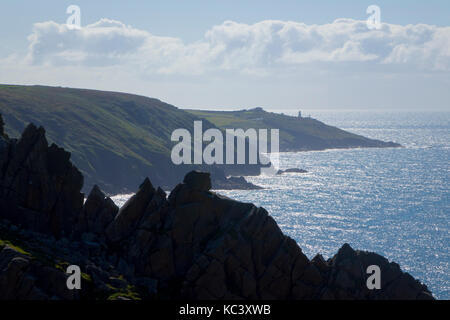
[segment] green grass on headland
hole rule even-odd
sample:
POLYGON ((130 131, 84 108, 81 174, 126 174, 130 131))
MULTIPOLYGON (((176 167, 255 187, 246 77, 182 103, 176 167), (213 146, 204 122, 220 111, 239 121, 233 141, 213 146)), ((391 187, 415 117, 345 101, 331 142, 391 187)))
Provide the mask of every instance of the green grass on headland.
POLYGON ((31 123, 45 128, 47 139, 72 153, 71 159, 84 175, 85 181, 84 192, 89 192, 93 184, 98 184, 106 193, 114 193, 134 191, 147 175, 155 186, 172 186, 180 181, 189 168, 172 165, 170 154, 174 143, 170 138, 174 129, 185 128, 192 132, 194 120, 203 120, 203 131, 214 126, 221 129, 230 128, 280 129, 280 151, 319 150, 330 148, 389 146, 383 142, 369 139, 326 125, 320 121, 309 118, 299 118, 266 112, 259 108, 250 110, 227 112, 212 111, 182 110, 156 99, 130 94, 92 90, 39 86, 0 85, 0 110, 5 122, 6 133, 11 137, 19 137, 25 126, 31 123))

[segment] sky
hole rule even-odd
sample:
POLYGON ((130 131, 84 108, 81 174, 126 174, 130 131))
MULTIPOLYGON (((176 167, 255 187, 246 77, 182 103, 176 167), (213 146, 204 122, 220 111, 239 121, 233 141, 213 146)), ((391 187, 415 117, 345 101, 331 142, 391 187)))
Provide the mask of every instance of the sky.
POLYGON ((450 110, 450 1, 319 1, 271 1, 261 0, 234 1, 195 0, 185 1, 47 1, 1 0, 0 9, 0 83, 15 84, 35 84, 129 92, 157 98, 183 108, 235 109, 257 107, 272 109, 363 109, 450 110), (66 23, 70 15, 66 11, 69 5, 77 5, 81 12, 81 28, 73 30, 66 23), (365 10, 371 5, 379 6, 381 22, 378 29, 369 28, 366 20, 372 15, 365 10))

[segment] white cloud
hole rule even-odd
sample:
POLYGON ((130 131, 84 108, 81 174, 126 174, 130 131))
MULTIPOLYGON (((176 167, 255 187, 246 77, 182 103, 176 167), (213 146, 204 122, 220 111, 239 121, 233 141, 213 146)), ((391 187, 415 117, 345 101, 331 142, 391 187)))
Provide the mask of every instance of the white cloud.
POLYGON ((419 25, 415 26, 409 25, 400 31, 404 39, 408 39, 411 41, 405 41, 396 45, 386 58, 383 61, 383 63, 400 63, 418 65, 422 68, 434 70, 450 70, 450 27, 442 28, 433 27, 425 25, 419 25))
POLYGON ((103 19, 95 23, 87 26, 79 30, 71 30, 64 24, 58 24, 52 21, 34 24, 33 32, 29 37, 29 48, 28 61, 34 65, 44 64, 59 65, 73 64, 100 65, 109 65, 118 63, 124 60, 130 59, 135 54, 137 49, 143 46, 150 36, 147 32, 131 28, 117 21, 103 19))
POLYGON ((98 67, 120 65, 139 69, 142 73, 171 74, 201 74, 218 71, 262 75, 269 75, 281 67, 294 69, 309 63, 325 63, 333 65, 343 62, 350 63, 365 63, 385 65, 405 65, 409 68, 427 71, 450 71, 450 27, 439 27, 421 24, 404 26, 388 24, 384 24, 380 30, 368 30, 366 22, 349 19, 339 19, 329 24, 313 25, 289 21, 266 20, 251 25, 229 21, 211 28, 200 41, 186 44, 179 38, 160 37, 113 20, 102 19, 79 30, 70 30, 66 25, 53 22, 36 23, 29 38, 29 49, 27 61, 34 65, 53 65, 57 66, 76 65, 98 67))

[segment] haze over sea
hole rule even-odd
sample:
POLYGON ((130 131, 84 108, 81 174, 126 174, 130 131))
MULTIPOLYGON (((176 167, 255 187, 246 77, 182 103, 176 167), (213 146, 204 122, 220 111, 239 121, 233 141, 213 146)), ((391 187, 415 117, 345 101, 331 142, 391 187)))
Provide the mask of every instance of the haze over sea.
MULTIPOLYGON (((450 239, 450 163, 450 111, 405 112, 377 111, 303 111, 303 115, 309 115, 330 125, 372 138, 400 143, 406 148, 332 150, 294 153, 281 153, 281 169, 297 167, 308 170, 306 174, 287 174, 271 177, 266 176, 246 177, 248 181, 266 188, 262 190, 224 190, 218 192, 231 198, 264 207, 277 222, 284 233, 295 239, 308 257, 312 258, 318 252, 329 258, 347 241, 353 248, 376 252, 400 264, 401 268, 428 285, 435 296, 440 299, 450 299, 449 247, 450 239)), ((120 206, 130 195, 119 195, 112 198, 120 206)))

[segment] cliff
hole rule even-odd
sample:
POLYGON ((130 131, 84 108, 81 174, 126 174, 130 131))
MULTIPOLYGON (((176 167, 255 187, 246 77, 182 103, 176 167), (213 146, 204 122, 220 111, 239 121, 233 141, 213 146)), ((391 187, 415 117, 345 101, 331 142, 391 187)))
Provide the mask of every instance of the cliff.
POLYGON ((146 175, 153 183, 162 187, 166 190, 173 189, 186 173, 193 170, 210 171, 214 189, 245 189, 254 187, 238 180, 228 181, 223 176, 236 176, 259 175, 260 165, 173 165, 170 155, 175 143, 171 141, 171 134, 175 129, 184 128, 193 133, 193 124, 197 119, 202 121, 203 129, 216 128, 222 130, 226 127, 239 128, 275 128, 282 129, 280 133, 280 150, 314 150, 330 148, 375 147, 390 147, 399 145, 366 138, 332 127, 313 119, 289 117, 257 110, 245 112, 225 113, 204 112, 197 114, 183 110, 157 99, 123 93, 56 87, 34 86, 0 85, 0 112, 5 117, 7 131, 11 137, 19 137, 24 128, 30 123, 45 127, 49 142, 54 143, 72 153, 72 160, 84 177, 83 192, 88 193, 96 183, 107 194, 131 193, 146 175))
POLYGON ((355 250, 346 244, 328 261, 319 255, 309 260, 294 240, 284 235, 274 220, 265 209, 230 199, 210 191, 211 182, 209 173, 192 171, 167 196, 161 188, 156 188, 147 177, 136 192, 120 209, 95 185, 84 204, 82 191, 83 177, 70 161, 70 154, 55 145, 48 146, 44 129, 29 125, 18 140, 10 139, 2 133, 0 140, 0 299, 244 299, 434 299, 427 287, 400 269, 398 265, 375 253, 355 250), (65 267, 73 264, 80 266, 83 273, 81 290, 67 290, 65 267), (378 265, 381 270, 381 290, 369 290, 366 285, 368 265, 378 265))
POLYGON ((268 112, 259 107, 253 109, 233 111, 217 111, 195 110, 186 110, 191 114, 209 121, 221 129, 232 128, 240 128, 244 129, 255 128, 280 129, 280 136, 279 147, 281 152, 294 151, 303 151, 333 149, 344 148, 375 148, 400 147, 399 144, 391 141, 387 142, 369 138, 346 131, 326 124, 316 119, 309 117, 296 117, 272 112, 268 112))

